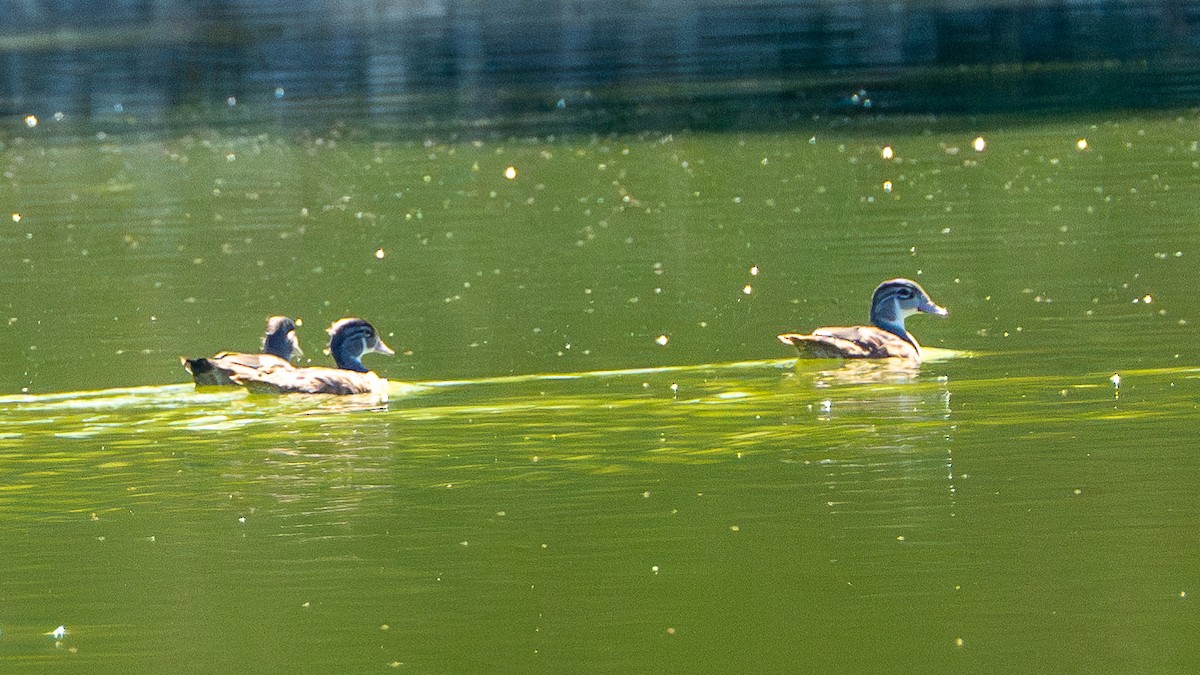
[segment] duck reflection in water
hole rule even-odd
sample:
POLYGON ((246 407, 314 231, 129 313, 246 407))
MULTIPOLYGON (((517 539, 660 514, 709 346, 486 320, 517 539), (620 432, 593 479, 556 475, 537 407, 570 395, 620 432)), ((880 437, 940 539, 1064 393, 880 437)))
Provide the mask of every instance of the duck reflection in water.
POLYGON ((899 384, 911 382, 917 378, 920 373, 919 363, 911 360, 890 358, 875 360, 848 360, 834 369, 823 365, 818 368, 814 368, 816 362, 797 360, 797 374, 804 372, 811 372, 813 379, 813 386, 817 388, 827 388, 842 385, 853 385, 882 383, 899 384))

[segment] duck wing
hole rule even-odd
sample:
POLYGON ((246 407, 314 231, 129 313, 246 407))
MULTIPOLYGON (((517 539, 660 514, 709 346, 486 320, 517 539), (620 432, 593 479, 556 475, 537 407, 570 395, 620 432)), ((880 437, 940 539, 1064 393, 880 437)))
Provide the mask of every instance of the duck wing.
POLYGON ((781 342, 795 346, 803 358, 889 358, 894 357, 919 360, 920 356, 913 344, 885 330, 872 326, 851 326, 847 327, 828 327, 816 329, 810 335, 791 333, 779 335, 778 338, 781 342))
POLYGON ((239 371, 230 375, 233 383, 244 386, 254 392, 276 394, 332 394, 336 395, 373 394, 382 395, 386 401, 387 381, 372 372, 363 373, 340 369, 320 367, 302 368, 272 368, 249 371, 239 371))
POLYGON ((292 368, 289 362, 277 356, 269 354, 253 354, 229 352, 222 352, 212 357, 192 359, 181 357, 181 362, 186 370, 192 375, 196 384, 200 386, 214 386, 233 385, 232 377, 234 373, 252 372, 267 368, 292 368))

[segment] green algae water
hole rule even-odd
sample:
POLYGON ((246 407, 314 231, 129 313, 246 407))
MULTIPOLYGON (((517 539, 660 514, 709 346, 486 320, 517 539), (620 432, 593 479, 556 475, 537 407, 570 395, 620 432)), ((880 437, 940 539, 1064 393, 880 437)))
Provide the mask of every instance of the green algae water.
POLYGON ((509 138, 453 135, 395 139, 345 125, 306 133, 256 129, 56 135, 51 123, 8 131, 0 148, 0 333, 0 662, 7 670, 70 667, 107 671, 530 671, 1195 670, 1199 459, 1195 451, 1200 385, 1195 257, 1200 256, 1200 116, 1180 113, 808 124, 780 133, 693 133, 509 138), (194 390, 178 358, 254 348, 269 314, 298 316, 306 363, 325 365, 323 327, 345 315, 367 317, 399 354, 367 361, 393 384, 386 406, 325 398, 247 396, 243 391, 194 390), (913 316, 907 324, 931 356, 919 369, 830 361, 797 363, 776 333, 864 321, 874 285, 897 275, 918 280, 950 317, 913 316))

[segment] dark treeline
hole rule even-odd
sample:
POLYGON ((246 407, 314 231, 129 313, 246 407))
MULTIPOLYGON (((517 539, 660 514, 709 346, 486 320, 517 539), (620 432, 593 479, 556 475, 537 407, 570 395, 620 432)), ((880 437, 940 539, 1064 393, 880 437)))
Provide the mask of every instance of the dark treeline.
POLYGON ((240 120, 267 115, 282 123, 303 125, 350 118, 381 127, 459 126, 468 128, 636 130, 643 127, 756 128, 815 114, 964 113, 1185 105, 1196 102, 1200 2, 952 2, 669 0, 582 1, 578 0, 330 0, 62 0, 51 2, 9 2, 0 24, 0 111, 18 121, 28 114, 85 123, 240 120))

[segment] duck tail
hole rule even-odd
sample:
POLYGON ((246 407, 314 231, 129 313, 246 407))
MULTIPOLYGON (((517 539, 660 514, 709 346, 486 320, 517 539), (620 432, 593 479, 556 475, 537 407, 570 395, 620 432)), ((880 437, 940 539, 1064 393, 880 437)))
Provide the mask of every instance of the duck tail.
POLYGON ((207 374, 213 371, 214 367, 207 358, 188 359, 187 357, 181 356, 180 361, 186 371, 194 376, 207 374))

